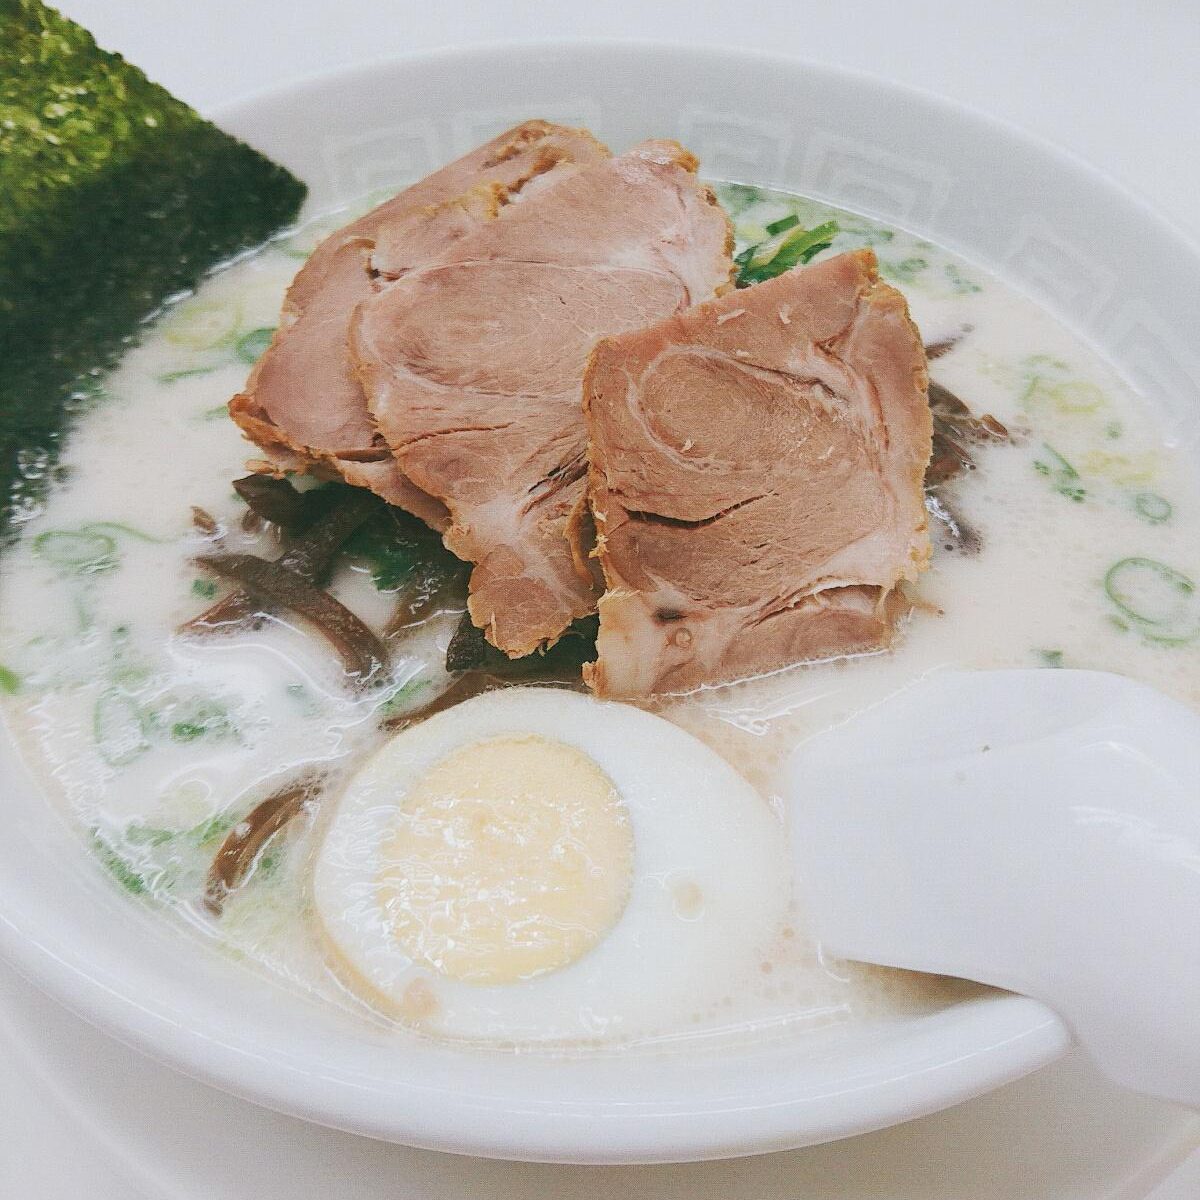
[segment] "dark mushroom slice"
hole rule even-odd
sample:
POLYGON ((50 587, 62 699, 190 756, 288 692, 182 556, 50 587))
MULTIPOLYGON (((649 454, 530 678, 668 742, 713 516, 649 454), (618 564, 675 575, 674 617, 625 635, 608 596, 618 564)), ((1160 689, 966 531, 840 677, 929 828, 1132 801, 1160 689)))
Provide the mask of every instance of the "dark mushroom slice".
POLYGON ((259 804, 230 831, 217 852, 206 876, 203 903, 213 915, 220 916, 226 897, 245 882, 266 844, 291 821, 302 812, 305 804, 315 796, 323 781, 321 777, 312 777, 273 794, 259 804))
POLYGON ((213 516, 205 509, 194 504, 191 508, 192 526, 204 536, 216 541, 220 536, 221 532, 219 524, 213 516))
POLYGON ((976 557, 982 548, 982 538, 978 531, 942 495, 935 491, 926 491, 925 506, 930 515, 938 522, 938 533, 944 539, 943 545, 946 550, 976 557))
POLYGON ((575 620, 552 647, 518 658, 509 658, 486 641, 483 632, 472 623, 468 614, 464 613, 447 647, 445 668, 451 673, 473 670, 482 670, 501 679, 536 679, 545 681, 582 682, 582 664, 595 660, 598 617, 592 616, 575 620))
POLYGON ((473 624, 468 613, 464 612, 447 646, 445 664, 447 672, 453 673, 470 671, 482 668, 487 657, 486 652, 487 644, 483 631, 473 624))
POLYGON ((931 380, 929 386, 930 409, 936 426, 940 424, 946 432, 966 440, 980 442, 995 442, 1009 440, 1010 434, 1007 428, 989 413, 977 418, 971 410, 961 399, 942 384, 931 380))
POLYGON ((1009 430, 990 413, 977 418, 965 403, 945 386, 931 380, 929 386, 929 401, 933 424, 933 454, 926 472, 925 485, 927 489, 938 486, 973 468, 974 460, 967 446, 971 444, 994 443, 1012 440, 1009 430))
POLYGON ((595 640, 598 629, 598 617, 581 618, 572 624, 562 638, 546 651, 512 660, 487 642, 482 631, 475 626, 464 612, 447 648, 446 670, 459 675, 448 688, 426 704, 387 720, 382 724, 385 730, 403 729, 486 691, 519 683, 563 684, 582 687, 582 665, 596 658, 595 640))
POLYGON ((949 481, 974 468, 974 460, 968 451, 955 439, 937 427, 935 423, 932 441, 932 454, 925 473, 924 485, 927 492, 949 481))
POLYGON ((942 357, 956 347, 961 340, 974 328, 970 325, 964 325, 955 333, 926 344, 924 348, 926 359, 932 361, 942 357))
POLYGON ((388 505, 355 532, 343 548, 346 555, 368 571, 376 588, 393 597, 395 607, 384 634, 391 636, 443 612, 462 612, 465 606, 469 566, 446 549, 439 535, 410 514, 388 505))
POLYGON ((300 575, 309 582, 320 582, 349 537, 373 515, 383 507, 383 502, 369 492, 356 488, 339 488, 336 502, 314 522, 310 528, 288 548, 278 561, 287 569, 300 575))
POLYGON ((385 630, 385 635, 390 636, 422 623, 441 612, 463 611, 466 601, 466 573, 459 578, 443 576, 433 576, 424 573, 415 575, 395 595, 396 606, 385 630))
POLYGON ((285 610, 311 624, 337 651, 348 673, 365 683, 384 669, 387 659, 386 649, 375 633, 347 608, 331 596, 306 580, 298 571, 289 569, 280 561, 267 561, 251 554, 204 555, 195 560, 199 565, 223 578, 239 584, 246 593, 275 609, 285 610))
MULTIPOLYGON (((986 443, 1010 442, 1012 438, 1007 427, 989 413, 977 418, 960 398, 943 385, 931 380, 929 386, 929 402, 933 420, 932 453, 925 475, 926 509, 939 525, 946 548, 971 555, 977 555, 982 547, 981 535, 946 498, 941 488, 976 467, 970 446, 986 443)), ((926 357, 938 357, 930 353, 931 347, 926 347, 926 357)))
POLYGON ((306 494, 299 492, 288 480, 261 474, 252 474, 233 481, 234 490, 252 512, 265 521, 277 525, 284 530, 293 531, 305 524, 311 508, 306 502, 306 494))
MULTIPOLYGON (((290 546, 276 563, 308 583, 318 583, 329 569, 343 544, 383 503, 363 489, 347 489, 340 490, 330 508, 314 521, 310 528, 290 546)), ((179 631, 186 633, 205 633, 242 628, 263 614, 262 599, 242 588, 219 600, 203 612, 183 624, 179 631)))

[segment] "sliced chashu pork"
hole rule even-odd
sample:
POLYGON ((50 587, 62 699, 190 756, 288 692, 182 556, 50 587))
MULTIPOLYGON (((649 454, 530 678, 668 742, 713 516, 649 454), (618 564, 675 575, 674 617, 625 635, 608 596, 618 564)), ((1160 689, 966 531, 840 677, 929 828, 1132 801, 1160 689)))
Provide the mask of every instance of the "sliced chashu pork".
POLYGON ((595 610, 597 588, 589 570, 575 563, 567 536, 568 519, 583 503, 586 437, 579 394, 584 365, 597 338, 644 325, 715 295, 730 284, 732 239, 727 217, 695 176, 696 160, 674 142, 646 142, 624 155, 578 170, 454 243, 436 264, 411 271, 359 306, 350 340, 372 413, 405 475, 450 511, 446 545, 474 565, 468 602, 472 618, 496 647, 515 657, 554 642, 572 620, 595 610))
POLYGON ((448 520, 445 507, 404 478, 378 434, 347 356, 347 327, 355 306, 374 292, 369 268, 391 276, 430 259, 479 224, 493 218, 522 189, 572 163, 586 164, 606 158, 609 152, 588 133, 533 120, 516 127, 395 196, 323 240, 295 278, 285 298, 279 331, 251 374, 244 391, 230 402, 231 416, 279 467, 323 469, 374 491, 442 529, 448 520))
POLYGON ((879 281, 874 254, 862 250, 788 273, 637 331, 599 342, 587 369, 583 396, 589 431, 590 498, 607 589, 600 602, 599 660, 587 671, 589 684, 602 696, 641 696, 736 680, 797 662, 875 650, 889 645, 897 614, 908 609, 895 587, 925 569, 929 553, 922 483, 932 444, 923 346, 900 293, 879 281))

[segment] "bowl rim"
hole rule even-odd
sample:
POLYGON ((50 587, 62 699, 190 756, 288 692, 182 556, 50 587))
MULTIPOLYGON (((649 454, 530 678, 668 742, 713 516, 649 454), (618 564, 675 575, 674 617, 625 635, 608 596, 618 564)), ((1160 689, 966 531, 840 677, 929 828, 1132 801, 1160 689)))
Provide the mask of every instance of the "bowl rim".
MULTIPOLYGON (((1058 1017, 1037 1001, 1004 993, 958 1007, 952 1027, 929 1035, 925 1059, 866 1064, 856 1085, 821 1095, 771 1095, 752 1105, 730 1104, 727 1097, 690 1095, 657 1109, 582 1099, 548 1121, 546 1107, 527 1100, 481 1105, 479 1096, 432 1094, 398 1080, 391 1108, 379 1109, 379 1095, 344 1078, 323 1091, 300 1063, 180 1020, 179 1003, 160 1003, 132 991, 118 961, 97 959, 96 952, 73 945, 20 899, 0 910, 0 952, 25 977, 101 1030, 139 1051, 234 1095, 317 1123, 429 1149, 523 1160, 586 1163, 674 1162, 765 1152, 846 1137, 930 1113, 1004 1084, 1056 1059, 1070 1046, 1070 1036, 1058 1017)), ((281 105, 302 94, 317 95, 351 82, 364 83, 410 69, 540 53, 665 54, 697 64, 761 63, 846 80, 883 98, 901 97, 949 112, 956 121, 1025 145, 1081 173, 1118 203, 1134 207, 1165 234, 1200 257, 1200 245, 1123 184, 1071 152, 1005 121, 918 88, 840 66, 772 52, 634 39, 529 39, 440 47, 331 68, 215 106, 209 114, 236 129, 264 106, 281 105)))
POLYGON ((1200 231, 1194 232, 1156 206, 1148 194, 1059 141, 1039 134, 1016 122, 907 81, 894 80, 862 68, 753 47, 725 47, 703 42, 673 42, 658 38, 579 35, 548 38, 502 38, 464 45, 444 44, 404 53, 376 55, 311 71, 285 82, 247 90, 234 98, 206 106, 201 114, 218 125, 239 119, 245 112, 295 93, 321 90, 342 80, 388 72, 402 66, 539 50, 554 53, 580 51, 631 51, 708 57, 714 61, 737 59, 749 64, 775 65, 840 76, 877 92, 908 96, 916 102, 950 112, 969 123, 982 126, 1041 153, 1064 161, 1127 204, 1135 205, 1141 215, 1171 237, 1183 242, 1200 258, 1200 231))

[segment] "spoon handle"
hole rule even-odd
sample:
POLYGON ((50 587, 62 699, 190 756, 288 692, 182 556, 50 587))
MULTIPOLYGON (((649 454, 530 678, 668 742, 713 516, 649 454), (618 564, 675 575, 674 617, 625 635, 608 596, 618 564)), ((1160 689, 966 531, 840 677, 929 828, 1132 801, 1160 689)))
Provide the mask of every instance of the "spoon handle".
POLYGON ((788 769, 796 870, 819 936, 831 951, 848 958, 972 979, 1032 996, 1057 1010, 1105 1074, 1131 1089, 1200 1108, 1200 718, 1190 709, 1145 686, 1105 673, 1045 670, 936 674, 849 723, 813 739, 797 752, 788 769))

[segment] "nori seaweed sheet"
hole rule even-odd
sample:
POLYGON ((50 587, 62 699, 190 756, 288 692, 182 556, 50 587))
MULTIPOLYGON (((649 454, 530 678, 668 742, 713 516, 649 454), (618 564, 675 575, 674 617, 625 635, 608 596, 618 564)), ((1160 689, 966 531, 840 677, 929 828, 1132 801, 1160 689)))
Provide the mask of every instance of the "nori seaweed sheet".
POLYGON ((168 297, 194 287, 207 270, 293 221, 304 198, 306 187, 286 170, 215 127, 117 55, 102 51, 88 32, 36 0, 0 0, 0 545, 52 464, 66 419, 95 392, 98 381, 168 297))

